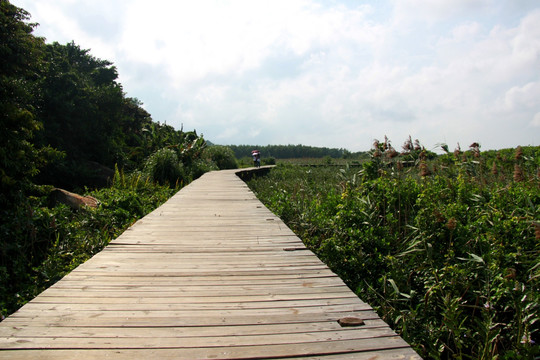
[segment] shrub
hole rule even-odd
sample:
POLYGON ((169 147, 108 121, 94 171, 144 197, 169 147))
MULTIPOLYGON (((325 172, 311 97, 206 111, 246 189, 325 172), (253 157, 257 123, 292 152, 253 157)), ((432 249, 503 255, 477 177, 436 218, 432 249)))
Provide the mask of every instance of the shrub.
POLYGON ((276 159, 273 157, 266 157, 261 159, 262 165, 275 165, 276 163, 276 159))
POLYGON ((208 159, 198 159, 194 161, 193 161, 190 167, 189 168, 189 181, 195 180, 201 176, 205 173, 210 171, 219 170, 215 163, 208 159))
POLYGON ((183 167, 179 162, 176 152, 168 148, 162 148, 150 156, 148 158, 145 163, 144 172, 154 181, 161 185, 167 185, 172 188, 179 186, 185 181, 185 175, 183 167))
POLYGON ((203 157, 209 159, 216 164, 217 168, 221 170, 226 169, 236 169, 238 166, 234 153, 229 147, 217 145, 213 145, 206 148, 203 153, 203 157))

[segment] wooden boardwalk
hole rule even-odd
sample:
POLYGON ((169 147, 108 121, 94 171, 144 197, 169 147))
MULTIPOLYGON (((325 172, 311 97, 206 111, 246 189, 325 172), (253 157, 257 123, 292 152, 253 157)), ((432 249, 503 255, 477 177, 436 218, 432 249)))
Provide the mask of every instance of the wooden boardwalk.
POLYGON ((283 222, 262 205, 233 171, 210 172, 180 191, 166 203, 136 223, 99 253, 9 317, 0 323, 0 359, 313 359, 419 359, 418 355, 379 318, 369 305, 363 302, 303 244, 283 222), (350 316, 363 319, 364 325, 344 328, 337 323, 339 319, 350 316))

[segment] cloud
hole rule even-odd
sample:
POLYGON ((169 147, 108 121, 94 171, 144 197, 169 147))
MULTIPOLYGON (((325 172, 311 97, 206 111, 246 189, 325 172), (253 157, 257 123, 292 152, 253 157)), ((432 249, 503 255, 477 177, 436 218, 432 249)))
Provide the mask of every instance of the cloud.
POLYGON ((27 5, 49 40, 68 41, 73 39, 83 47, 92 49, 92 54, 115 62, 128 95, 141 99, 155 120, 203 132, 206 138, 223 143, 300 143, 362 150, 369 147, 373 138, 389 137, 399 144, 409 135, 431 144, 480 141, 487 148, 540 142, 533 129, 538 126, 540 69, 540 11, 535 1, 451 0, 436 1, 413 0, 373 2, 368 5, 340 2, 328 3, 308 0, 259 2, 245 0, 181 2, 157 0, 150 5, 141 0, 78 2, 67 0, 19 1, 27 5))
POLYGON ((540 112, 539 112, 535 114, 532 121, 531 122, 531 126, 536 127, 540 127, 540 112))

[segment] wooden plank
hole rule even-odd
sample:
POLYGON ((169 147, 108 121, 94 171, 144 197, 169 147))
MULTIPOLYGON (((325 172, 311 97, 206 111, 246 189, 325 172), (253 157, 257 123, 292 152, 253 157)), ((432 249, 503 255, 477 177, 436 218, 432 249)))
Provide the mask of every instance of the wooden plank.
POLYGON ((128 293, 116 294, 103 293, 81 294, 76 293, 68 294, 62 293, 57 296, 41 295, 29 303, 55 303, 59 304, 68 303, 91 303, 95 304, 106 303, 130 303, 153 304, 161 303, 172 304, 179 304, 236 303, 241 303, 247 306, 251 303, 262 302, 276 302, 293 301, 297 300, 302 301, 309 301, 318 300, 322 301, 334 299, 351 299, 355 302, 358 298, 350 292, 344 293, 330 293, 323 296, 313 296, 310 294, 295 294, 281 295, 271 294, 246 296, 248 295, 229 296, 209 295, 207 294, 195 296, 163 296, 159 294, 136 293, 126 292, 128 293))
MULTIPOLYGON (((314 342, 371 339, 375 341, 385 341, 381 338, 397 336, 388 328, 369 328, 349 330, 326 331, 279 334, 267 334, 259 335, 245 334, 241 336, 234 335, 211 337, 186 337, 156 336, 153 330, 147 331, 147 337, 137 337, 138 348, 187 348, 249 346, 284 344, 292 344, 314 342)), ((95 337, 61 337, 46 337, 18 338, 12 337, 0 338, 1 349, 49 349, 53 348, 60 349, 66 348, 75 349, 83 349, 110 348, 119 349, 134 348, 133 338, 127 337, 95 337)))
MULTIPOLYGON (((308 332, 337 331, 341 329, 338 323, 334 322, 320 322, 298 323, 255 325, 229 326, 199 327, 153 327, 151 330, 153 336, 160 337, 181 337, 185 338, 196 337, 222 337, 234 334, 235 336, 252 335, 285 334, 292 334, 308 332)), ((23 326, 0 327, 0 337, 14 337, 18 338, 33 337, 43 337, 47 338, 66 337, 72 338, 85 337, 124 337, 128 338, 149 337, 149 329, 138 327, 73 327, 51 326, 23 326)), ((388 328, 387 324, 378 318, 371 320, 365 320, 366 325, 361 328, 388 328)))
POLYGON ((109 349, 49 350, 36 350, 23 353, 21 350, 0 352, 0 358, 11 359, 27 359, 31 358, 50 359, 102 359, 113 354, 115 359, 207 359, 272 359, 295 356, 316 356, 338 354, 345 354, 392 349, 404 349, 405 352, 410 353, 405 342, 397 336, 395 337, 381 338, 378 342, 371 339, 363 339, 285 344, 275 344, 243 346, 206 347, 202 348, 124 349, 114 349, 113 353, 109 349))
POLYGON ((45 317, 43 313, 32 313, 32 316, 11 316, 2 323, 6 322, 5 326, 21 326, 25 324, 36 326, 91 327, 186 327, 213 326, 233 326, 279 324, 289 324, 319 322, 336 322, 341 318, 348 316, 355 316, 365 320, 375 320, 380 318, 374 311, 362 311, 339 313, 325 313, 317 312, 297 314, 292 311, 287 314, 261 314, 257 311, 255 315, 248 315, 244 312, 236 312, 234 316, 216 312, 211 316, 207 313, 205 317, 193 312, 174 317, 169 314, 153 312, 151 316, 142 312, 123 312, 122 317, 116 312, 96 312, 81 314, 76 313, 59 315, 51 314, 45 317))

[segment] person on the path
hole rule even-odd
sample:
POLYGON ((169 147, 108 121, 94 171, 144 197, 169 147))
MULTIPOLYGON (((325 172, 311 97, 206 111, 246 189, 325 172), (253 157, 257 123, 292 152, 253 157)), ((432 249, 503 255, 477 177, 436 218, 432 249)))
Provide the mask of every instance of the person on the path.
POLYGON ((260 151, 258 150, 252 150, 251 154, 252 154, 254 165, 255 167, 259 168, 260 166, 260 151))

